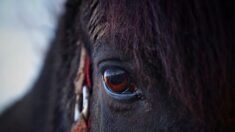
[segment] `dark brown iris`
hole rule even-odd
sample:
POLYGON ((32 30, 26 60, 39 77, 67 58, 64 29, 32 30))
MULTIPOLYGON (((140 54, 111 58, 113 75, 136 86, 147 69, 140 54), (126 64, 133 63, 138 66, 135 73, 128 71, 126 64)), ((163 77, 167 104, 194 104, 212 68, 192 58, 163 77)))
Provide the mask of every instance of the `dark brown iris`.
POLYGON ((116 93, 121 93, 125 91, 132 92, 133 92, 134 86, 129 84, 130 80, 129 77, 126 71, 123 70, 119 68, 110 68, 106 69, 103 75, 103 79, 107 87, 112 91, 116 93), (130 90, 132 91, 129 91, 130 90))

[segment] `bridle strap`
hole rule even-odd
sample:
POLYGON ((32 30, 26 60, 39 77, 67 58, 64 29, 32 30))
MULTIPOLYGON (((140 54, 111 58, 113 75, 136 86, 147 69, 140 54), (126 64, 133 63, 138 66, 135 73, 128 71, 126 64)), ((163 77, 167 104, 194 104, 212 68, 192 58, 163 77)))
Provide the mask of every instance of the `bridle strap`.
POLYGON ((90 59, 83 45, 81 48, 80 62, 76 76, 75 80, 74 81, 75 90, 74 90, 76 97, 74 111, 74 122, 72 127, 71 132, 88 132, 89 128, 88 124, 89 110, 89 106, 90 90, 91 86, 90 71, 90 59), (79 107, 82 106, 82 108, 79 107), (81 103, 83 104, 78 104, 81 103))

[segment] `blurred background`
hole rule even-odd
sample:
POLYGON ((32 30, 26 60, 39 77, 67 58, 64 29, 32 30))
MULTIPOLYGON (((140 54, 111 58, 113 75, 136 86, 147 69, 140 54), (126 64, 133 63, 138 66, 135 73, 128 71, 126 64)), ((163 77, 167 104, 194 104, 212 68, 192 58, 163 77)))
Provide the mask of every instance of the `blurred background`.
POLYGON ((51 40, 53 38, 55 29, 57 23, 58 17, 63 11, 63 6, 64 0, 0 0, 0 113, 12 104, 17 100, 21 98, 30 89, 38 75, 42 66, 45 54, 46 53, 51 40))

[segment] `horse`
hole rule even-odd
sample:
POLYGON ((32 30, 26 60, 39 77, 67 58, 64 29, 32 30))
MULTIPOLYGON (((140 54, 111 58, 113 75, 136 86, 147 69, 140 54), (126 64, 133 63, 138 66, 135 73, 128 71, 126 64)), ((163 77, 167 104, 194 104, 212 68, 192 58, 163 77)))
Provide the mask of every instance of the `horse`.
POLYGON ((78 98, 87 97, 83 92, 79 97, 75 91, 77 87, 76 82, 80 80, 79 87, 87 85, 89 95, 89 106, 84 117, 86 127, 80 131, 190 131, 234 131, 234 93, 233 89, 235 80, 233 63, 234 21, 232 11, 232 4, 228 1, 190 0, 181 0, 177 1, 169 0, 67 0, 64 13, 59 20, 55 37, 47 54, 41 74, 30 92, 1 115, 0 120, 0 131, 17 131, 21 132, 34 131, 44 132, 53 131, 63 132, 72 130, 78 118, 76 112, 81 112, 81 105, 88 100, 79 101, 78 98), (86 71, 78 70, 85 67, 86 71))

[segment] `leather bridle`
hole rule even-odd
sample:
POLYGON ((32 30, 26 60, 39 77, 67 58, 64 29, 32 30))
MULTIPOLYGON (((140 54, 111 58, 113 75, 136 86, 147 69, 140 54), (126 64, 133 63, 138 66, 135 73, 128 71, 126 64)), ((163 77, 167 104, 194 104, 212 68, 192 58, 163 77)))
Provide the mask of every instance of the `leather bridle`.
POLYGON ((88 132, 89 128, 89 124, 88 120, 89 116, 89 101, 91 88, 90 71, 90 59, 84 46, 82 45, 81 49, 80 62, 74 83, 74 88, 75 86, 74 92, 76 96, 75 104, 74 109, 74 122, 72 127, 71 132, 88 132))

